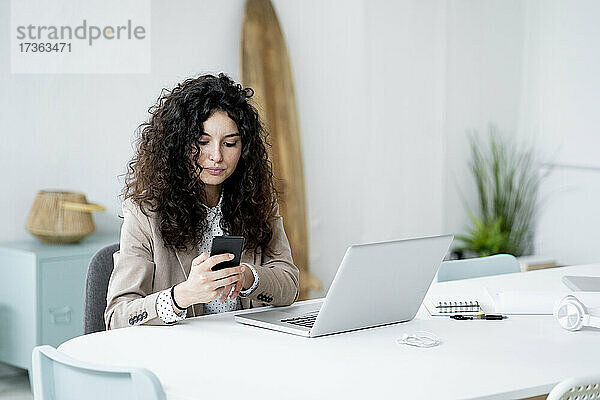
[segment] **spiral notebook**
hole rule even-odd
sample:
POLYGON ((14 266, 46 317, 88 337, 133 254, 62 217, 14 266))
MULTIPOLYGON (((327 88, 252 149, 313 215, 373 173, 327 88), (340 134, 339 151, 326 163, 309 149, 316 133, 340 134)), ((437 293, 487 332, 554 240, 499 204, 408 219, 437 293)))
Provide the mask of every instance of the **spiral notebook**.
POLYGON ((460 300, 440 299, 434 299, 427 297, 424 302, 424 304, 428 312, 433 316, 471 315, 485 314, 485 311, 479 301, 475 300, 468 300, 464 299, 460 300))

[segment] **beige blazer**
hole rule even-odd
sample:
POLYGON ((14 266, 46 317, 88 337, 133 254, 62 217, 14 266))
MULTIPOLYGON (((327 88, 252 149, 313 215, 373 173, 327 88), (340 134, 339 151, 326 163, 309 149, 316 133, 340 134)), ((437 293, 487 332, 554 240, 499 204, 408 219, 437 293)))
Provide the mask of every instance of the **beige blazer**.
MULTIPOLYGON (((107 295, 107 306, 104 316, 107 329, 113 329, 142 324, 165 325, 158 316, 155 304, 159 293, 185 280, 189 273, 192 260, 199 255, 197 247, 188 252, 170 250, 165 247, 160 234, 158 216, 149 212, 150 216, 146 216, 131 199, 126 199, 122 206, 124 220, 121 228, 120 243, 120 250, 114 253, 114 269, 110 278, 107 295)), ((242 261, 253 265, 259 277, 259 283, 255 290, 245 298, 240 297, 243 309, 268 305, 283 306, 292 304, 297 298, 299 293, 299 272, 292 259, 289 243, 284 231, 282 218, 275 207, 272 217, 273 236, 270 243, 275 255, 271 257, 261 252, 256 253, 244 251, 242 255, 242 261)), ((203 312, 203 304, 197 304, 188 308, 187 317, 200 316, 203 312)))

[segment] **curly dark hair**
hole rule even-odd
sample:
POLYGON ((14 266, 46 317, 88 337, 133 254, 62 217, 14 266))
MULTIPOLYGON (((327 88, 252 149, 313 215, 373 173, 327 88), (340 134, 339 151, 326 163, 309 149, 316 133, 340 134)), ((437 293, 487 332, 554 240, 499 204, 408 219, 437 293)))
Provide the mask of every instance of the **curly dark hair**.
POLYGON ((202 167, 193 155, 199 152, 198 142, 203 131, 203 123, 216 111, 225 112, 236 124, 241 137, 242 148, 240 158, 233 174, 222 185, 223 197, 221 226, 224 232, 233 235, 243 235, 246 239, 246 248, 256 252, 259 248, 268 253, 272 251, 268 245, 272 237, 270 219, 277 200, 277 193, 273 181, 272 165, 268 158, 268 134, 260 120, 257 110, 247 99, 255 92, 238 84, 222 73, 217 76, 208 74, 186 79, 171 90, 163 89, 156 103, 149 108, 150 119, 137 128, 136 154, 128 163, 123 192, 124 199, 131 198, 147 216, 146 208, 160 216, 160 232, 166 247, 186 251, 198 245, 203 234, 208 229, 207 212, 201 203, 206 201, 204 184, 199 177, 202 167))

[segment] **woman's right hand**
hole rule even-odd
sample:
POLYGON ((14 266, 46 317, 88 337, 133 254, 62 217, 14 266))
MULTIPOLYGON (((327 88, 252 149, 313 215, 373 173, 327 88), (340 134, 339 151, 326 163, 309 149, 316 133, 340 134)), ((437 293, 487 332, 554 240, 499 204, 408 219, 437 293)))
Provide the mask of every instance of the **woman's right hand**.
POLYGON ((231 254, 221 254, 210 257, 208 253, 202 253, 192 261, 190 273, 187 280, 175 286, 174 290, 175 302, 182 307, 186 308, 194 304, 203 303, 207 303, 217 298, 221 293, 220 289, 229 285, 233 285, 241 279, 242 266, 226 268, 216 271, 212 271, 212 267, 224 261, 229 261, 235 257, 231 254))

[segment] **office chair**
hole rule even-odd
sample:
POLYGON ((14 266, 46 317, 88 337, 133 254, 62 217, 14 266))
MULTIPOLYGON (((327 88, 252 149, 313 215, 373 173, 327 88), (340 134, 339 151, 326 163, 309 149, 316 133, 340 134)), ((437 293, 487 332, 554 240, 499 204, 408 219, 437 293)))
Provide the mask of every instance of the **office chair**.
POLYGON ((81 399, 92 400, 166 400, 166 395, 158 378, 149 370, 142 368, 137 368, 102 366, 92 364, 73 359, 50 346, 45 345, 35 347, 32 352, 33 390, 35 400, 77 400, 81 399))
POLYGON ((549 394, 546 400, 556 400, 579 399, 596 399, 600 398, 600 374, 591 375, 566 379, 555 386, 549 394))
POLYGON ((99 250, 92 258, 89 265, 86 277, 84 304, 84 334, 92 333, 106 330, 104 319, 104 313, 106 306, 106 299, 108 284, 110 277, 114 267, 113 254, 120 249, 119 242, 105 247, 99 250))
POLYGON ((506 254, 500 254, 491 256, 460 260, 455 260, 442 262, 437 275, 437 281, 440 282, 471 278, 509 273, 520 272, 520 265, 514 256, 506 254))

